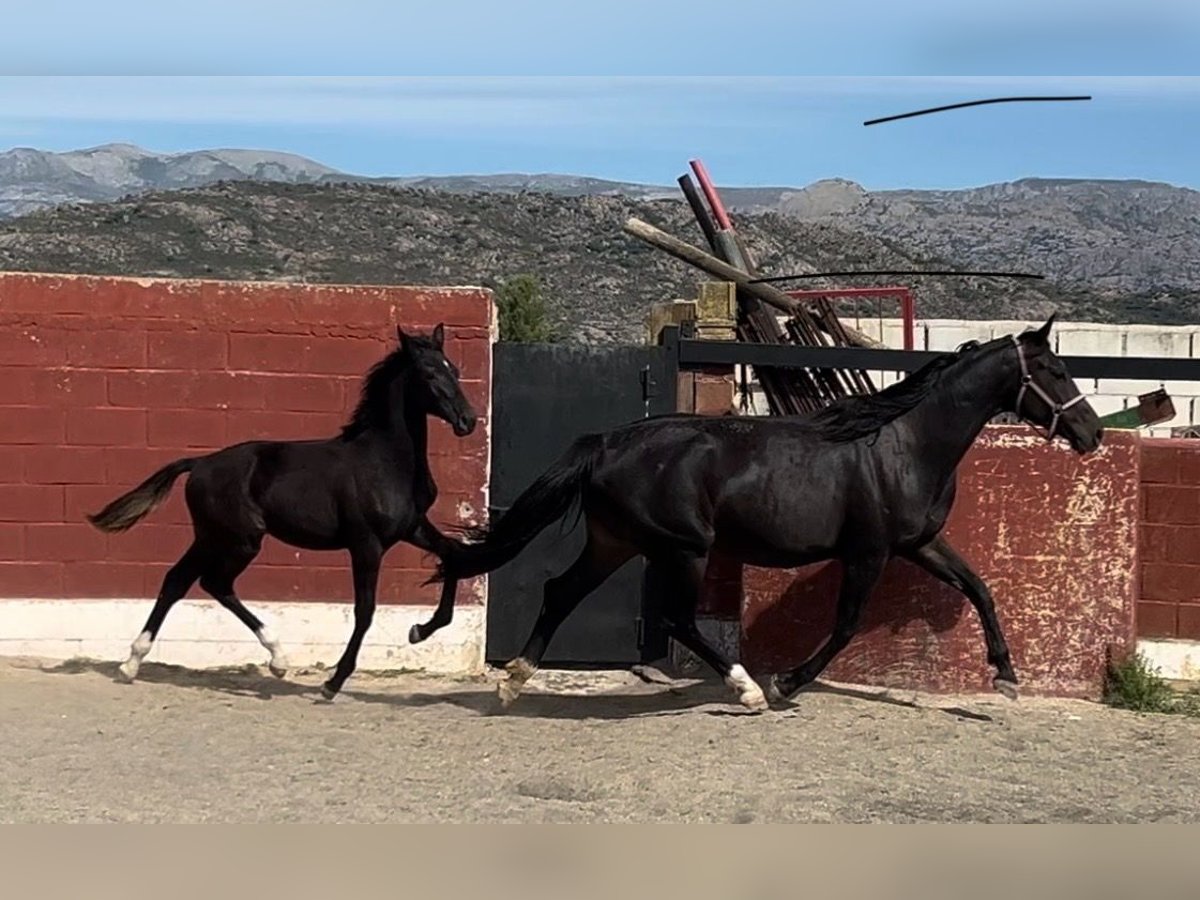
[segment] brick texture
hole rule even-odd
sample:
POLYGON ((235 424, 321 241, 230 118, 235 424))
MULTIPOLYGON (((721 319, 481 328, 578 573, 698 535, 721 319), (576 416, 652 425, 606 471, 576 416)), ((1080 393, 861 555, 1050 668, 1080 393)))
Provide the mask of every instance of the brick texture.
POLYGON ((1140 532, 1140 595, 1138 609, 1138 636, 1145 638, 1173 638, 1200 641, 1200 441, 1185 439, 1148 439, 1143 442, 1141 477, 1142 485, 1142 522, 1140 532))
MULTIPOLYGON (((150 598, 157 592, 168 567, 188 547, 190 529, 180 481, 169 500, 127 534, 103 535, 86 524, 83 518, 172 459, 241 440, 325 437, 335 433, 357 399, 361 376, 395 342, 395 326, 426 332, 440 321, 447 327, 447 353, 461 368, 464 390, 482 419, 475 434, 461 441, 440 421, 430 425, 431 463, 442 493, 430 516, 439 525, 456 526, 486 508, 492 305, 488 293, 480 289, 296 285, 12 274, 0 274, 0 569, 0 597, 150 598)), ((268 538, 263 552, 237 585, 246 600, 351 600, 351 577, 346 554, 299 551, 268 538)), ((423 586, 430 564, 416 549, 398 547, 387 557, 380 585, 381 603, 436 603, 438 587, 423 586)), ((475 592, 463 585, 461 602, 472 602, 475 592)))

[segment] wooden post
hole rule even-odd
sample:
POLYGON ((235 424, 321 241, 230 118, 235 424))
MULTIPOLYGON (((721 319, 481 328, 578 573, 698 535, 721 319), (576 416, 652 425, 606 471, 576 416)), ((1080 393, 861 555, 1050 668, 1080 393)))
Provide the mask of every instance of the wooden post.
MULTIPOLYGON (((737 286, 769 305, 790 315, 807 315, 807 306, 768 284, 760 282, 751 282, 751 276, 714 256, 637 218, 631 218, 626 222, 623 231, 707 272, 714 277, 734 282, 737 286)), ((880 342, 846 326, 846 337, 851 345, 867 347, 884 347, 880 342)))

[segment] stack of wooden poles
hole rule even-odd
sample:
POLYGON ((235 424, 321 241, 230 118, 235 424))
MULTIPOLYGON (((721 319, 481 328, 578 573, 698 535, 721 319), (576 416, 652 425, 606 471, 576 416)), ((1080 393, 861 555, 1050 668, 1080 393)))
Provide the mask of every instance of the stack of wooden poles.
MULTIPOLYGON (((766 283, 752 281, 758 274, 753 258, 737 233, 702 163, 695 159, 689 164, 696 178, 685 174, 677 180, 711 251, 707 252, 635 218, 628 219, 624 231, 718 278, 735 283, 738 309, 737 338, 746 342, 811 346, 845 346, 879 347, 883 345, 842 323, 828 298, 817 298, 810 306, 766 283)), ((825 368, 759 368, 755 372, 773 415, 793 415, 814 411, 850 394, 874 393, 875 387, 866 371, 825 368)))

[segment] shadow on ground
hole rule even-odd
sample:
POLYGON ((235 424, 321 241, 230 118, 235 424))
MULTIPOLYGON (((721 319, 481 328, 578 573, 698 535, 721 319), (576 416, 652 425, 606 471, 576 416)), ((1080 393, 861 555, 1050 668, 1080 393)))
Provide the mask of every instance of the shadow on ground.
MULTIPOLYGON (((618 719, 686 714, 696 711, 710 716, 741 716, 756 715, 739 707, 724 684, 714 680, 679 682, 671 684, 569 692, 539 689, 535 681, 509 710, 501 709, 494 684, 482 677, 468 680, 439 680, 441 691, 374 691, 355 688, 353 678, 338 700, 382 705, 394 708, 418 708, 442 705, 455 707, 479 716, 560 719, 618 719)), ((298 673, 313 678, 312 683, 276 678, 257 666, 198 670, 158 663, 143 663, 137 681, 267 701, 282 697, 309 698, 314 704, 326 704, 318 690, 326 674, 316 669, 298 673)), ((922 712, 937 711, 962 719, 991 723, 993 717, 957 706, 945 707, 925 705, 879 692, 817 682, 807 687, 790 702, 776 705, 775 712, 794 710, 803 705, 805 694, 829 694, 864 703, 878 703, 922 712)), ((99 675, 118 682, 118 662, 78 659, 52 665, 30 665, 49 675, 99 675)), ((396 676, 366 675, 371 683, 417 677, 409 673, 396 676)))

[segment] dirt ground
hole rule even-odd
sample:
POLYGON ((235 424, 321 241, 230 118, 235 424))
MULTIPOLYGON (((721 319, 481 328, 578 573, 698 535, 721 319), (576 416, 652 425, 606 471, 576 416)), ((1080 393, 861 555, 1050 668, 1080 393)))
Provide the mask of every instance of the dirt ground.
POLYGON ((997 696, 950 698, 824 684, 800 695, 792 707, 757 715, 740 710, 722 684, 709 681, 648 681, 631 673, 540 673, 510 712, 498 713, 493 676, 477 679, 356 675, 332 705, 318 699, 321 671, 298 672, 281 682, 260 669, 199 673, 147 662, 137 685, 114 683, 115 663, 1 660, 0 670, 0 822, 19 822, 1193 822, 1200 821, 1200 720, 1122 712, 1085 702, 1023 699, 1014 705, 997 696))

